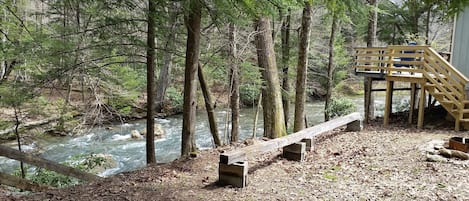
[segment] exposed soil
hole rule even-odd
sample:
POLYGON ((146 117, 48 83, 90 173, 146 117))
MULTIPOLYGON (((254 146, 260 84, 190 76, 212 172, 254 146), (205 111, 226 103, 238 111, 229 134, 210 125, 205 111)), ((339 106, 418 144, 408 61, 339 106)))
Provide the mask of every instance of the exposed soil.
POLYGON ((430 141, 438 139, 447 139, 453 136, 469 137, 469 133, 452 131, 450 126, 446 129, 422 130, 401 127, 394 124, 388 129, 383 129, 379 120, 361 132, 348 132, 336 131, 316 138, 314 151, 308 153, 304 162, 289 161, 280 157, 280 151, 259 156, 249 160, 249 178, 248 186, 242 189, 216 185, 218 174, 218 161, 219 153, 224 150, 233 149, 233 147, 225 147, 214 150, 202 151, 197 158, 179 160, 169 164, 151 166, 138 171, 121 174, 96 182, 42 193, 25 195, 13 194, 0 190, 0 200, 171 200, 399 200, 469 200, 469 190, 466 186, 469 182, 468 172, 469 162, 451 159, 446 162, 426 162, 426 154, 420 149, 430 141))

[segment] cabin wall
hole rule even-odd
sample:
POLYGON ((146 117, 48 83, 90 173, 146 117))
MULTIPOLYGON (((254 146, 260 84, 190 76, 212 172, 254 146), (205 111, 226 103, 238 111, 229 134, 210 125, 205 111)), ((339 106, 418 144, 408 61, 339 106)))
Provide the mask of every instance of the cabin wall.
POLYGON ((458 14, 456 19, 454 32, 453 41, 451 63, 462 73, 467 77, 469 77, 469 7, 467 7, 464 12, 458 14))

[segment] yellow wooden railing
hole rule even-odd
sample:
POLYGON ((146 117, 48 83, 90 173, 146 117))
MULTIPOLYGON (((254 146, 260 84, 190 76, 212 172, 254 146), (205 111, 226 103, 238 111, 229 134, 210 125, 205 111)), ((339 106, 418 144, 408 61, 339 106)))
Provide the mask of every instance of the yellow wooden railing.
POLYGON ((439 91, 443 92, 445 95, 449 95, 448 98, 454 101, 461 101, 466 99, 465 88, 466 85, 469 81, 469 79, 461 73, 448 62, 437 53, 436 51, 429 47, 427 47, 427 51, 425 51, 424 56, 423 64, 424 68, 424 75, 428 81, 433 84, 437 87, 439 91))
POLYGON ((357 72, 378 73, 383 73, 386 69, 386 68, 388 64, 389 57, 388 48, 384 47, 374 47, 370 48, 355 48, 355 63, 354 67, 357 72))

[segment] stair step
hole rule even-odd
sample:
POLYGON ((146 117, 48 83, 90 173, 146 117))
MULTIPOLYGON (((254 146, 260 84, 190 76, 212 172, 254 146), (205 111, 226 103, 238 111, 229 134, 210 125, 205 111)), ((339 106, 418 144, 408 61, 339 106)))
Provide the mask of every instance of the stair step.
POLYGON ((443 102, 443 103, 440 102, 441 105, 447 110, 453 110, 455 105, 454 104, 450 102, 445 102, 447 103, 443 102))
POLYGON ((442 99, 445 95, 444 93, 439 92, 435 92, 430 94, 437 99, 438 101, 438 99, 442 99))
POLYGON ((441 103, 439 104, 454 104, 453 101, 447 100, 443 100, 441 101, 437 101, 441 103))
MULTIPOLYGON (((434 92, 430 94, 432 95, 432 96, 438 99, 439 98, 445 98, 446 95, 451 96, 453 95, 449 93, 438 92, 434 92)), ((468 103, 469 105, 469 102, 467 102, 468 103)), ((456 96, 455 98, 457 98, 456 96)))
POLYGON ((461 119, 460 122, 469 122, 469 119, 465 118, 463 119, 461 119))
POLYGON ((425 87, 436 87, 436 84, 431 83, 427 83, 426 82, 425 87))
MULTIPOLYGON (((459 113, 458 109, 453 109, 449 112, 457 114, 459 113)), ((464 114, 469 114, 469 109, 463 109, 462 112, 464 114)))
POLYGON ((425 89, 431 93, 435 93, 436 89, 437 89, 435 85, 433 84, 427 84, 425 87, 425 89))

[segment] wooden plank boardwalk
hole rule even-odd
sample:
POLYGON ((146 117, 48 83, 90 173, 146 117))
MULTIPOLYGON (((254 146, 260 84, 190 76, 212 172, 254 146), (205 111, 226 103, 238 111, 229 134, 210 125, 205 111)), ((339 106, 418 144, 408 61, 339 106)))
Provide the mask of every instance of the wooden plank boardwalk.
POLYGON ((283 156, 292 160, 302 161, 307 150, 311 149, 312 143, 312 139, 316 136, 333 130, 343 126, 347 126, 347 130, 352 131, 358 131, 362 129, 362 116, 357 112, 345 116, 334 119, 300 131, 286 136, 274 139, 228 152, 220 154, 219 173, 219 182, 223 184, 229 184, 238 187, 245 187, 247 183, 248 158, 256 156, 260 154, 273 151, 283 147, 283 156))

